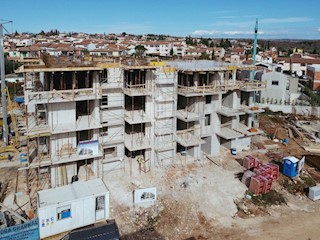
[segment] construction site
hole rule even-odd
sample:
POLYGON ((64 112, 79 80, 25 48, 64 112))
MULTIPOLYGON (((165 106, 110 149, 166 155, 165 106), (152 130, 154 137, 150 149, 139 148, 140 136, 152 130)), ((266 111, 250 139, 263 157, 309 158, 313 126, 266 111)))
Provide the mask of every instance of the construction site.
POLYGON ((91 230, 111 220, 117 222, 115 230, 103 230, 111 239, 311 239, 317 239, 319 232, 316 227, 320 222, 319 216, 320 180, 319 148, 320 136, 319 119, 313 116, 277 113, 255 106, 261 91, 266 90, 266 82, 254 79, 255 65, 234 64, 209 60, 169 61, 144 58, 107 59, 76 61, 68 57, 45 56, 36 63, 31 62, 20 67, 16 72, 23 75, 24 103, 13 102, 8 90, 2 88, 2 135, 0 160, 0 239, 13 239, 11 233, 28 223, 33 235, 23 239, 71 239, 89 226, 91 230))
MULTIPOLYGON (((209 61, 178 61, 166 62, 129 59, 123 62, 100 63, 95 66, 77 66, 65 67, 41 65, 23 66, 19 70, 24 76, 24 104, 12 103, 8 95, 8 109, 12 119, 11 128, 17 133, 9 136, 9 146, 2 148, 1 175, 1 200, 3 207, 14 213, 18 212, 20 217, 12 216, 17 222, 38 217, 40 229, 47 228, 40 214, 45 196, 44 192, 50 190, 56 191, 79 183, 102 179, 110 193, 110 201, 105 207, 109 213, 106 219, 116 219, 122 239, 244 239, 254 239, 264 231, 270 234, 261 239, 279 239, 271 231, 272 221, 288 217, 292 214, 317 213, 318 202, 309 201, 305 192, 307 187, 315 186, 320 180, 319 165, 316 160, 319 138, 316 119, 270 112, 255 106, 254 100, 265 87, 264 82, 240 78, 244 71, 250 72, 256 68, 252 66, 234 65, 209 61), (243 160, 250 156, 263 165, 274 164, 282 168, 284 156, 307 157, 307 163, 301 173, 293 179, 280 174, 264 194, 240 180, 248 168, 243 160), (151 204, 139 203, 132 199, 132 192, 155 187, 157 197, 152 198, 151 204), (248 225, 255 226, 256 230, 251 230, 248 225), (266 201, 262 196, 271 196, 266 201), (270 226, 269 230, 261 226, 270 226)), ((69 231, 77 227, 72 225, 56 237, 48 233, 41 235, 50 239, 61 239, 69 231)), ((100 219, 97 210, 93 223, 100 219)), ((60 221, 53 216, 52 224, 60 221)))

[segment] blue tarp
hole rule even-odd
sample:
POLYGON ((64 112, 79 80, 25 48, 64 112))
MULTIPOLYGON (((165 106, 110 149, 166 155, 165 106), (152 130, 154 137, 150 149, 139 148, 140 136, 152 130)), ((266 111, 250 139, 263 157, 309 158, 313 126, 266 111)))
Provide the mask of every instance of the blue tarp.
POLYGON ((36 218, 25 223, 9 227, 2 229, 0 229, 0 240, 35 240, 40 239, 39 236, 39 222, 38 218, 36 218))
POLYGON ((24 103, 24 96, 14 96, 14 101, 17 103, 24 103))

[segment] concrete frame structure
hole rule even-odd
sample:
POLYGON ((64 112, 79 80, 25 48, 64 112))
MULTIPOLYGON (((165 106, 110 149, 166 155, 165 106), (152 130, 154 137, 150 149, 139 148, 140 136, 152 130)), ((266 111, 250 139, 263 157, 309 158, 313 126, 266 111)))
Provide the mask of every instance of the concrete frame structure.
POLYGON ((251 70, 254 66, 232 65, 209 61, 190 61, 188 62, 155 62, 142 65, 136 64, 123 65, 115 63, 100 67, 44 68, 26 68, 21 70, 25 75, 25 97, 27 121, 28 151, 28 162, 24 169, 28 171, 29 181, 27 186, 31 187, 36 181, 38 188, 54 187, 70 184, 76 174, 88 181, 91 176, 100 177, 115 169, 130 167, 130 175, 151 171, 151 167, 159 167, 177 163, 181 164, 202 159, 204 155, 219 155, 221 145, 229 148, 246 149, 250 148, 251 136, 262 132, 260 130, 250 131, 251 127, 258 127, 254 116, 263 110, 254 107, 254 92, 262 90, 266 87, 265 83, 246 79, 238 79, 242 70, 251 70), (81 175, 80 169, 83 165, 86 169, 86 173, 81 175))
POLYGON ((288 80, 288 76, 282 73, 278 72, 267 72, 262 75, 262 80, 266 82, 267 86, 267 88, 263 91, 261 91, 261 101, 273 104, 273 103, 278 104, 283 104, 287 100, 286 95, 287 84, 288 80))
POLYGON ((189 62, 174 62, 170 63, 178 72, 178 83, 177 88, 178 94, 177 119, 177 153, 181 153, 180 149, 185 149, 181 152, 194 160, 198 160, 202 158, 202 153, 213 155, 219 155, 220 151, 220 145, 230 148, 236 148, 240 150, 250 148, 251 136, 262 132, 258 129, 254 132, 249 131, 252 126, 258 127, 257 121, 254 121, 256 114, 264 110, 253 108, 254 104, 253 100, 255 91, 259 91, 265 88, 265 83, 257 81, 252 82, 244 79, 238 79, 241 74, 239 74, 241 70, 250 70, 252 67, 237 65, 223 64, 210 61, 193 61, 189 62))

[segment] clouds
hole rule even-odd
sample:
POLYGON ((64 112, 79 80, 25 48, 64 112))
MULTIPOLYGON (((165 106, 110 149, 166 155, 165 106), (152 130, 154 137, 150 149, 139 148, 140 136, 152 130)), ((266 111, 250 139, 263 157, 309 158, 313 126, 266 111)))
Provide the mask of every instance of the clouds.
MULTIPOLYGON (((253 31, 227 31, 211 30, 212 31, 204 30, 197 30, 193 32, 192 35, 200 36, 209 35, 227 35, 231 36, 240 35, 246 35, 253 34, 253 31)), ((258 33, 261 34, 263 33, 258 33)))
MULTIPOLYGON (((320 35, 320 27, 316 28, 309 27, 303 28, 297 28, 291 27, 293 28, 276 28, 268 30, 265 29, 257 31, 260 38, 267 39, 319 39, 320 35)), ((254 34, 254 30, 253 28, 250 30, 243 30, 245 31, 237 30, 200 30, 196 30, 191 33, 192 36, 200 37, 201 36, 205 37, 220 38, 253 38, 254 34)))
POLYGON ((312 21, 312 19, 307 17, 288 17, 284 18, 270 18, 262 19, 259 21, 260 23, 269 24, 290 23, 301 23, 308 22, 312 21))
MULTIPOLYGON (((267 18, 259 17, 259 29, 258 34, 263 36, 263 38, 292 38, 309 39, 319 38, 320 27, 312 27, 312 24, 315 20, 311 18, 302 16, 296 17, 289 16, 280 18, 277 17, 273 18, 267 18)), ((216 17, 216 21, 211 24, 209 28, 205 29, 197 29, 192 31, 192 35, 197 36, 225 37, 242 37, 246 38, 248 37, 252 37, 254 33, 255 19, 258 15, 229 15, 227 16, 220 16, 216 17), (252 18, 252 20, 248 19, 252 18)))

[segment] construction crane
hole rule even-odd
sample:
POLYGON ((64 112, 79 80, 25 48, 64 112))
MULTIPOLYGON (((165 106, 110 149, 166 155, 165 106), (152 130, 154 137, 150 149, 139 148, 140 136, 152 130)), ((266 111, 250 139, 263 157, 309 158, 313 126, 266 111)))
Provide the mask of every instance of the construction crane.
MULTIPOLYGON (((7 97, 7 109, 10 114, 11 119, 14 132, 14 136, 12 133, 11 135, 9 143, 9 145, 5 147, 1 147, 0 150, 0 155, 1 153, 12 152, 19 152, 18 148, 20 147, 19 137, 19 133, 17 125, 17 121, 15 116, 13 103, 12 102, 8 88, 6 87, 5 93, 7 97)), ((7 158, 7 156, 0 156, 0 160, 3 160, 7 158)))
MULTIPOLYGON (((254 32, 254 39, 253 54, 253 65, 255 68, 256 62, 256 54, 257 44, 258 28, 258 19, 256 19, 256 22, 254 32)), ((251 80, 254 81, 255 71, 254 67, 252 71, 252 76, 251 80)))
POLYGON ((9 145, 15 146, 13 147, 18 148, 20 146, 19 141, 19 133, 17 125, 17 122, 14 111, 15 109, 11 99, 9 91, 7 87, 6 86, 7 102, 7 106, 8 112, 10 112, 11 119, 14 132, 14 137, 11 138, 9 143, 12 143, 9 145))
POLYGON ((1 76, 0 74, 1 82, 1 100, 2 104, 3 124, 3 138, 5 145, 8 145, 8 134, 7 115, 7 111, 6 106, 7 108, 6 100, 6 96, 5 92, 6 92, 5 73, 4 54, 3 31, 4 27, 3 26, 4 23, 0 22, 0 70, 1 76))
MULTIPOLYGON (((13 106, 8 89, 6 86, 5 79, 5 70, 4 57, 3 34, 4 27, 3 25, 7 23, 12 23, 12 21, 6 21, 2 22, 1 23, 2 19, 0 21, 0 68, 1 76, 0 74, 1 82, 1 101, 2 105, 3 123, 3 136, 4 142, 6 146, 0 148, 0 153, 13 152, 20 152, 16 149, 19 147, 19 135, 13 106), (9 143, 9 140, 8 135, 7 112, 7 107, 8 107, 11 113, 11 118, 15 134, 14 138, 12 137, 9 143), (8 105, 7 102, 7 96, 8 98, 8 105)), ((0 159, 4 159, 4 157, 0 155, 0 159)))

